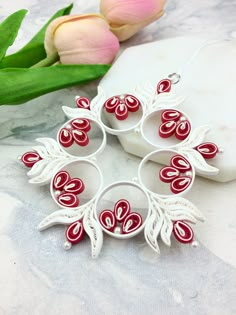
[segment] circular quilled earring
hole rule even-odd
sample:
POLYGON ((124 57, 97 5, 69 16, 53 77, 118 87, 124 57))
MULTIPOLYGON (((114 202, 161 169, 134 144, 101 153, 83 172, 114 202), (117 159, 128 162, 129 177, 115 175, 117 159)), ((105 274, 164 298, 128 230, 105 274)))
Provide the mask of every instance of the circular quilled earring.
POLYGON ((58 209, 45 217, 37 227, 41 231, 56 225, 65 225, 65 236, 64 249, 68 250, 83 240, 86 236, 90 237, 92 257, 96 258, 100 253, 103 243, 103 236, 107 234, 112 237, 122 240, 133 237, 143 232, 147 243, 153 250, 159 253, 159 240, 170 246, 172 236, 182 244, 192 244, 193 248, 197 246, 191 224, 204 219, 202 213, 189 201, 183 197, 193 186, 196 172, 209 175, 217 174, 218 170, 207 162, 216 157, 221 150, 212 142, 203 142, 209 127, 204 125, 194 129, 188 115, 181 110, 168 105, 179 105, 183 100, 172 93, 173 84, 177 83, 180 78, 177 74, 172 74, 166 79, 161 80, 147 98, 139 93, 124 93, 106 98, 104 91, 98 87, 98 95, 91 101, 85 97, 76 97, 76 108, 62 107, 69 120, 58 130, 56 139, 46 138, 36 139, 41 144, 33 147, 31 151, 24 153, 20 158, 24 165, 30 169, 27 174, 30 178, 29 183, 40 185, 50 184, 50 194, 58 209), (144 157, 140 163, 138 170, 137 178, 113 183, 103 188, 103 175, 96 161, 97 155, 102 153, 106 145, 106 133, 121 135, 132 132, 138 129, 144 141, 152 145, 153 150, 144 157))

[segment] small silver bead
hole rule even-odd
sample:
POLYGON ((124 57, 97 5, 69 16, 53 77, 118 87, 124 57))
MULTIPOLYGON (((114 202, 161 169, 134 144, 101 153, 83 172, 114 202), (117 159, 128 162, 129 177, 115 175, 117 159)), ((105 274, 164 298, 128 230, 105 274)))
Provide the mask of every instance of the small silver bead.
POLYGON ((72 128, 70 124, 67 124, 66 127, 66 129, 71 129, 72 128))
POLYGON ((186 176, 192 177, 192 172, 191 171, 187 171, 186 174, 186 176))
POLYGON ((198 241, 193 241, 191 244, 192 247, 195 248, 199 247, 199 245, 198 241))
POLYGON ((16 158, 19 160, 21 160, 22 155, 21 157, 20 155, 16 158))
POLYGON ((118 225, 114 230, 114 233, 117 234, 121 234, 121 229, 118 225))
POLYGON ((58 190, 56 190, 54 193, 55 196, 58 196, 62 193, 58 190))
POLYGON ((135 128, 135 130, 134 130, 136 134, 139 134, 140 133, 140 129, 139 128, 135 128))
POLYGON ((223 153, 224 151, 224 149, 223 148, 219 148, 219 153, 223 153))
POLYGON ((67 250, 71 249, 72 245, 69 241, 65 241, 63 246, 65 250, 67 250))
POLYGON ((180 121, 185 121, 186 119, 186 117, 182 116, 180 119, 180 121))

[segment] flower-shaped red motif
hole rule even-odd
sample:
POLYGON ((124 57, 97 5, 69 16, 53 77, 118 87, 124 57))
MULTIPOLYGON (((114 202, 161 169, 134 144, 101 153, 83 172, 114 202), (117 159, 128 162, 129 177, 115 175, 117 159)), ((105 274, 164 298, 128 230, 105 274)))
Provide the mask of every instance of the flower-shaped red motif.
POLYGON ((78 145, 80 146, 84 146, 88 145, 89 141, 89 138, 87 132, 89 132, 91 128, 90 122, 88 119, 82 118, 76 118, 69 123, 71 124, 67 124, 66 127, 62 128, 59 133, 59 141, 62 146, 67 148, 71 146, 74 142, 78 145))
POLYGON ((158 130, 159 134, 159 136, 163 138, 167 138, 173 135, 175 135, 176 139, 183 140, 187 138, 191 130, 191 125, 190 123, 179 111, 171 109, 169 109, 162 112, 161 119, 162 123, 159 128, 158 130))
POLYGON ((116 118, 119 120, 125 120, 128 116, 129 112, 134 112, 138 111, 141 104, 139 100, 134 96, 130 94, 125 94, 127 95, 117 95, 109 98, 104 104, 105 110, 109 113, 115 113, 116 118))
POLYGON ((53 181, 53 188, 55 192, 56 198, 58 203, 64 207, 72 207, 74 208, 79 206, 79 199, 77 195, 82 193, 84 191, 85 187, 83 181, 79 178, 71 178, 68 172, 64 171, 60 171, 54 176, 53 181))
POLYGON ((192 181, 192 177, 190 176, 191 166, 187 159, 180 155, 176 155, 172 157, 170 162, 170 166, 164 167, 160 170, 159 175, 160 180, 166 183, 170 183, 170 189, 172 193, 177 194, 182 192, 188 188, 192 181))
POLYGON ((104 210, 100 213, 99 220, 102 227, 111 232, 113 232, 121 234, 129 234, 137 230, 142 224, 142 219, 141 215, 135 212, 131 212, 131 210, 130 203, 125 199, 121 199, 116 202, 116 203, 114 207, 113 211, 112 211, 108 209, 104 210))

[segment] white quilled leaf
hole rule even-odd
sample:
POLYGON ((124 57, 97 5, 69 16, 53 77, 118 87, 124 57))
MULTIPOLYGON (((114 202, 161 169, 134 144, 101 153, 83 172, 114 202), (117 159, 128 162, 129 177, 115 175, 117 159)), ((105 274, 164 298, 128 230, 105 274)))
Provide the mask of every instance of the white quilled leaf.
POLYGON ((91 111, 95 113, 99 113, 98 112, 100 108, 100 106, 102 106, 105 101, 105 93, 103 89, 99 86, 98 86, 97 90, 98 92, 96 96, 97 97, 95 97, 91 100, 90 107, 91 111))
POLYGON ((29 183, 34 184, 43 185, 49 183, 51 179, 56 173, 65 163, 65 161, 58 161, 58 159, 54 160, 52 160, 48 162, 46 166, 41 173, 37 176, 29 180, 29 183))
POLYGON ((37 138, 36 140, 44 145, 47 151, 49 156, 53 155, 54 156, 64 156, 66 155, 64 151, 62 151, 58 142, 51 138, 37 138))
POLYGON ((195 205, 186 199, 181 197, 170 197, 172 198, 167 198, 165 199, 161 198, 159 199, 159 203, 161 207, 164 211, 168 211, 168 213, 172 213, 173 217, 176 212, 177 211, 182 211, 189 214, 191 216, 198 220, 204 221, 204 217, 203 215, 198 209, 195 205))
POLYGON ((38 226, 38 229, 41 231, 49 228, 55 225, 61 224, 66 225, 70 224, 82 218, 84 214, 84 208, 82 208, 77 210, 65 209, 61 209, 54 212, 42 220, 38 226))
MULTIPOLYGON (((38 138, 36 140, 45 146, 34 146, 33 148, 43 159, 34 164, 30 171, 26 174, 32 178, 28 181, 33 184, 37 184, 42 185, 48 183, 52 177, 60 167, 64 165, 70 156, 60 148, 60 146, 54 139, 48 138, 38 138)), ((73 160, 73 158, 70 159, 73 160)))
POLYGON ((49 154, 45 147, 43 146, 33 146, 32 149, 38 153, 42 159, 48 158, 49 154))
POLYGON ((62 106, 62 110, 63 110, 65 114, 69 119, 74 118, 79 118, 77 117, 84 118, 94 118, 94 115, 92 111, 87 109, 79 108, 71 108, 66 106, 62 106))
POLYGON ((98 222, 97 222, 93 216, 93 207, 94 205, 93 204, 86 210, 83 221, 84 228, 90 239, 91 243, 91 253, 93 258, 97 258, 101 250, 103 243, 103 233, 101 227, 98 222))
POLYGON ((171 220, 167 214, 164 214, 163 219, 163 224, 161 230, 161 238, 164 243, 168 246, 172 245, 171 244, 171 240, 170 239, 172 232, 173 228, 173 224, 171 220))
POLYGON ((134 95, 142 102, 144 111, 144 114, 151 108, 153 100, 155 99, 156 93, 156 89, 150 83, 146 83, 144 86, 140 87, 141 86, 136 86, 136 88, 134 90, 134 95))
POLYGON ((192 223, 196 223, 197 221, 195 217, 186 211, 182 210, 177 210, 173 211, 167 211, 167 213, 169 217, 172 221, 188 221, 192 223))
POLYGON ((216 175, 219 173, 219 169, 208 164, 199 152, 193 149, 184 149, 186 150, 181 150, 181 154, 182 152, 189 160, 193 165, 198 172, 199 173, 203 175, 216 175))
POLYGON ((163 216, 161 212, 158 213, 155 209, 152 209, 152 212, 145 226, 144 234, 146 240, 149 245, 155 252, 160 253, 160 251, 157 240, 163 224, 163 216))
POLYGON ((148 114, 154 110, 165 108, 171 108, 177 106, 181 104, 185 101, 186 97, 179 95, 172 91, 165 93, 163 93, 157 94, 156 89, 156 87, 155 87, 149 83, 148 83, 141 87, 136 87, 135 91, 136 97, 138 97, 142 102, 144 106, 144 115, 148 114))
POLYGON ((187 148, 193 148, 197 146, 203 142, 208 131, 211 129, 210 126, 206 125, 205 126, 201 126, 193 130, 187 140, 180 143, 181 144, 176 145, 176 148, 181 149, 181 150, 187 148))
POLYGON ((43 159, 41 160, 40 160, 32 166, 32 167, 27 173, 28 176, 31 177, 37 176, 40 175, 40 174, 44 169, 47 165, 48 164, 48 160, 43 159))
POLYGON ((168 92, 166 93, 161 93, 157 95, 155 101, 153 102, 152 109, 165 108, 172 108, 177 106, 181 104, 185 101, 186 98, 183 96, 178 95, 174 92, 168 92))

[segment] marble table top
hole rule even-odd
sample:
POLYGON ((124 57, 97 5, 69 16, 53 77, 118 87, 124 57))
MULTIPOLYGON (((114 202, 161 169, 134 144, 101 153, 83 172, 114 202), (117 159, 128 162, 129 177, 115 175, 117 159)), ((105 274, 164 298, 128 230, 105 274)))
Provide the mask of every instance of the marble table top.
MULTIPOLYGON (((199 246, 195 248, 178 244, 174 240, 170 249, 160 243, 161 254, 157 255, 148 247, 142 234, 132 239, 123 241, 105 236, 103 249, 98 259, 94 260, 90 257, 90 243, 89 238, 66 253, 62 247, 64 236, 64 230, 61 226, 39 233, 36 228, 39 222, 56 208, 50 196, 48 186, 38 187, 29 184, 24 167, 17 161, 17 157, 35 145, 35 138, 48 136, 55 137, 58 129, 65 121, 65 117, 61 109, 62 105, 74 105, 74 95, 84 95, 92 99, 96 94, 96 89, 99 81, 85 85, 55 92, 20 106, 0 106, 1 179, 0 186, 1 205, 0 218, 0 249, 1 257, 0 280, 0 315, 43 314, 54 315, 68 313, 83 315, 97 314, 154 315, 188 314, 201 315, 231 315, 236 313, 236 256, 235 251, 236 231, 235 198, 236 182, 220 183, 197 177, 193 188, 187 196, 205 215, 206 222, 198 224, 194 229, 199 246)), ((140 32, 122 45, 121 51, 132 46, 177 36, 196 36, 208 39, 236 39, 235 23, 236 0, 222 2, 218 0, 194 1, 175 0, 167 2, 165 16, 140 32)), ((21 8, 27 8, 29 12, 17 39, 16 45, 9 50, 10 53, 25 44, 53 13, 71 1, 22 0, 12 1, 2 0, 0 4, 0 19, 21 8)), ((136 176, 140 158, 126 153, 115 136, 109 135, 106 149, 97 161, 103 172, 106 185, 118 180, 131 179, 136 176)), ((98 1, 82 1, 75 1, 74 13, 94 12, 98 10, 98 1)))

